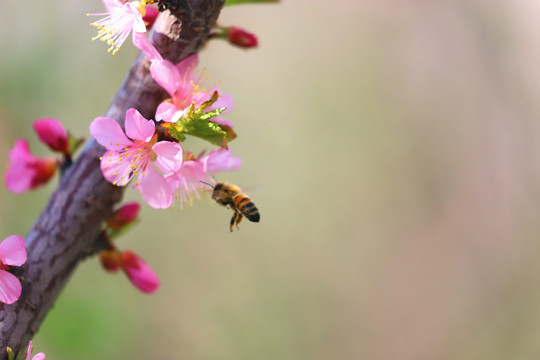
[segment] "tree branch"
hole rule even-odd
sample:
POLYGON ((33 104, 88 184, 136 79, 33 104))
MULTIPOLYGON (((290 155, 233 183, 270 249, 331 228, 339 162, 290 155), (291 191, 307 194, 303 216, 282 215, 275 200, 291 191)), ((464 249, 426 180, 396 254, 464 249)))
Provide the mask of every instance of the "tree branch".
MULTIPOLYGON (((96 252, 95 242, 101 231, 103 220, 111 214, 113 205, 121 199, 123 189, 112 185, 104 179, 100 169, 99 157, 106 151, 92 139, 75 162, 65 171, 58 188, 51 197, 48 204, 26 237, 27 263, 15 274, 20 277, 23 291, 20 299, 12 305, 0 304, 0 360, 7 359, 5 348, 9 346, 17 353, 24 350, 44 319, 79 262, 96 252)), ((150 35, 150 40, 164 58, 176 63, 199 50, 204 43, 223 6, 224 0, 162 0, 161 5, 169 9, 160 14, 150 35)), ((134 63, 105 116, 116 119, 122 126, 127 108, 136 108, 145 118, 153 118, 157 105, 169 95, 150 77, 148 60, 141 53, 134 63)))

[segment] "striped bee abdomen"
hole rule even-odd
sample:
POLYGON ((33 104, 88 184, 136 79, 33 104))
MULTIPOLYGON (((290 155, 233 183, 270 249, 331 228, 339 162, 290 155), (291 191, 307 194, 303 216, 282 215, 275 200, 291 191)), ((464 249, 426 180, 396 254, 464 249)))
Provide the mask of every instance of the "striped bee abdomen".
POLYGON ((239 194, 234 197, 234 203, 237 209, 249 220, 253 222, 259 222, 260 218, 260 214, 255 204, 251 201, 249 197, 244 194, 239 194))

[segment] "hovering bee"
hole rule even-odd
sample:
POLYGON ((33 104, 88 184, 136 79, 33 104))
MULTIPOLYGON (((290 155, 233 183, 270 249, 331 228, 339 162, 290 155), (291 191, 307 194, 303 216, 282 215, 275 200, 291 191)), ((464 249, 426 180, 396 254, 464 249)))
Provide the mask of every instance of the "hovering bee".
POLYGON ((244 215, 249 220, 253 222, 259 222, 260 218, 260 214, 257 208, 247 195, 242 193, 240 188, 235 185, 222 182, 218 182, 215 186, 205 183, 213 187, 212 198, 219 204, 233 210, 234 212, 230 222, 230 231, 233 232, 233 225, 236 225, 237 229, 244 215))

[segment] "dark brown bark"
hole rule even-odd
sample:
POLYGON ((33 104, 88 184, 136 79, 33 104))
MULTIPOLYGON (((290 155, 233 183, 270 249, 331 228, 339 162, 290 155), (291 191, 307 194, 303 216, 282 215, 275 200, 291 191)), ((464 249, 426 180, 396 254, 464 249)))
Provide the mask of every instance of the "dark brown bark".
MULTIPOLYGON (((112 208, 121 198, 123 189, 113 186, 103 178, 99 165, 99 157, 105 149, 92 140, 87 145, 80 156, 65 172, 58 188, 52 196, 47 206, 26 237, 28 260, 19 273, 23 288, 21 298, 12 305, 0 304, 0 360, 7 360, 5 348, 9 345, 16 353, 25 349, 80 261, 97 251, 96 240, 101 232, 103 220, 112 213, 112 208)), ((199 50, 216 20, 225 0, 175 0, 158 18, 150 35, 151 41, 164 58, 176 63, 199 50)), ((113 118, 123 125, 126 110, 133 107, 140 111, 145 118, 153 118, 158 104, 169 96, 149 75, 149 61, 141 54, 135 61, 105 116, 113 118)))

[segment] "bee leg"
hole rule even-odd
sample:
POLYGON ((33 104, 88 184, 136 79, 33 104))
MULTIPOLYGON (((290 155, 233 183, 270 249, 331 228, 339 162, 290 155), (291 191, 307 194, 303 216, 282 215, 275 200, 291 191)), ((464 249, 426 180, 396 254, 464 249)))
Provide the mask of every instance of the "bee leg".
POLYGON ((233 226, 236 222, 237 216, 237 212, 235 211, 234 210, 233 215, 230 222, 230 232, 233 232, 233 226))
POLYGON ((243 215, 239 212, 237 212, 236 226, 238 230, 239 228, 238 226, 239 224, 242 220, 243 219, 243 215))

